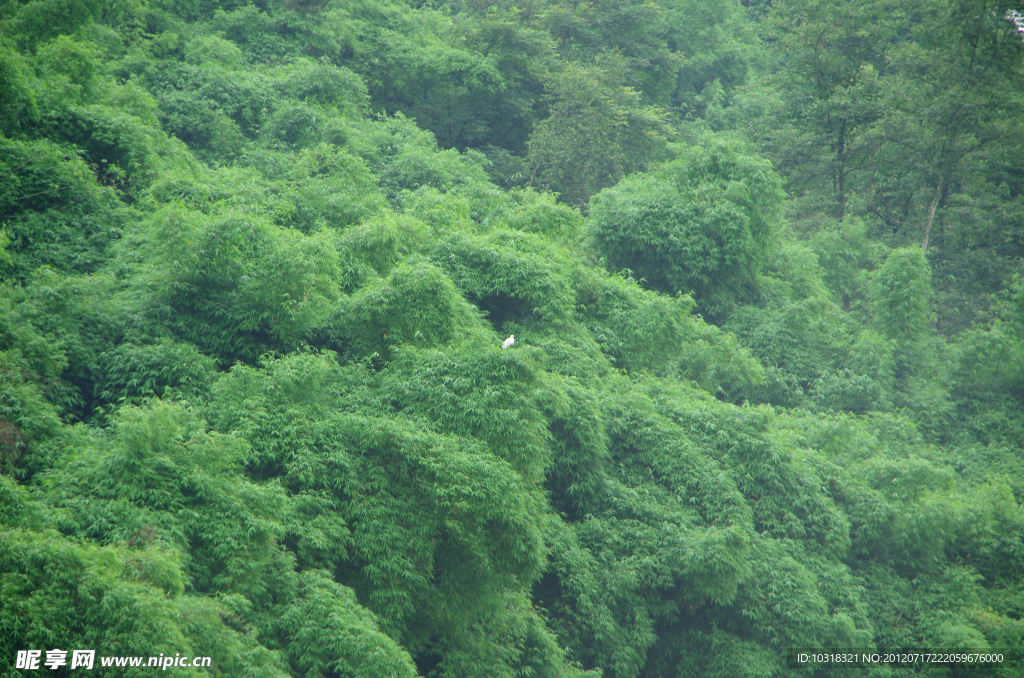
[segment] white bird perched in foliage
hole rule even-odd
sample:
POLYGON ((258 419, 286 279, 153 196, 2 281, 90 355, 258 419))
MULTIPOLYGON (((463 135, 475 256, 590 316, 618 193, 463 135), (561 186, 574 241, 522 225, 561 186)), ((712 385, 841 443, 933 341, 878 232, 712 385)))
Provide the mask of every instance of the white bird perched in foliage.
POLYGON ((507 349, 512 346, 515 342, 514 335, 510 335, 502 344, 502 349, 507 349))

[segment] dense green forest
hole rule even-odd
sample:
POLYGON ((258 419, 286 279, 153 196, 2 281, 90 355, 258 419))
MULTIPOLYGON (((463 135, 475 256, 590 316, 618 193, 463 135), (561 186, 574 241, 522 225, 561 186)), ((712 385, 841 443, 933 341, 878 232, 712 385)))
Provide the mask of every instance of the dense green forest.
POLYGON ((790 648, 989 651, 1024 648, 1024 6, 1014 0, 149 0, 0 0, 0 676, 37 675, 14 667, 18 650, 95 649, 99 655, 206 655, 213 663, 189 675, 261 678, 730 678, 778 676, 1020 676, 1021 668, 947 665, 789 668, 790 648))

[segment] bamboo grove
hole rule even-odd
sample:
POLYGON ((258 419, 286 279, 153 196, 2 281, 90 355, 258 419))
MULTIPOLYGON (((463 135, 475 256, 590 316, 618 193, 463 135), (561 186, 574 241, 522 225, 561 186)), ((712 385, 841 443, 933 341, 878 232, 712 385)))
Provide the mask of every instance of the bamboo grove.
POLYGON ((953 666, 790 669, 791 648, 950 649, 979 652, 1024 646, 1024 50, 1022 6, 990 0, 522 0, 3 0, 0 20, 0 676, 25 676, 12 659, 24 648, 94 648, 106 655, 211 656, 193 675, 262 678, 731 678, 777 676, 1015 676, 1020 669, 953 666))

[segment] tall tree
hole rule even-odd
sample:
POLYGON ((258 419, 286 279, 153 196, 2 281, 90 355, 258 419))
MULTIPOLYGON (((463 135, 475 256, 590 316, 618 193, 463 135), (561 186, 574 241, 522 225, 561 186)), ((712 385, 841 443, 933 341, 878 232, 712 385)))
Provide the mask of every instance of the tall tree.
POLYGON ((886 47, 907 24, 903 4, 890 0, 859 0, 837 3, 820 0, 794 0, 773 5, 767 25, 767 36, 777 53, 780 62, 770 79, 782 101, 781 115, 784 122, 780 129, 775 117, 764 121, 766 126, 760 131, 767 146, 778 159, 779 168, 795 187, 828 196, 823 207, 840 218, 845 213, 850 192, 857 189, 852 175, 869 165, 872 148, 863 141, 864 131, 881 116, 877 103, 877 78, 885 69, 886 47))
POLYGON ((600 65, 585 67, 570 65, 549 77, 545 84, 548 94, 549 115, 536 126, 528 142, 531 174, 529 182, 559 193, 563 202, 585 208, 591 195, 618 182, 626 174, 646 169, 648 163, 662 155, 668 130, 665 110, 657 106, 643 104, 639 93, 625 84, 621 60, 610 58, 600 65))
POLYGON ((896 45, 889 52, 892 73, 884 82, 885 117, 877 138, 895 147, 891 161, 914 170, 900 190, 914 195, 916 207, 912 222, 919 225, 918 240, 927 251, 936 214, 943 206, 973 159, 994 144, 1020 144, 1024 139, 1024 125, 1019 114, 1024 106, 1024 46, 1015 24, 1004 17, 1013 5, 1005 0, 946 0, 922 5, 910 30, 911 39, 896 45))

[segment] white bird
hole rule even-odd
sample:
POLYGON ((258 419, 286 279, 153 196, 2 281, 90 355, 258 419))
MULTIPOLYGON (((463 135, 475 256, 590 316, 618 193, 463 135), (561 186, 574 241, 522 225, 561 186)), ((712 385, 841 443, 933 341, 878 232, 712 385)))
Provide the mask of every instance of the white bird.
POLYGON ((512 346, 515 342, 514 335, 510 335, 502 344, 502 349, 507 349, 512 346))

